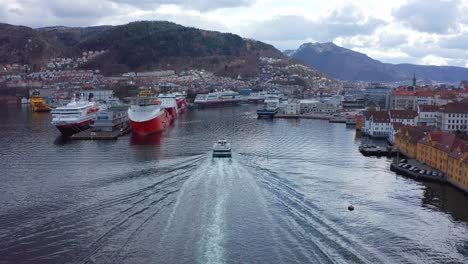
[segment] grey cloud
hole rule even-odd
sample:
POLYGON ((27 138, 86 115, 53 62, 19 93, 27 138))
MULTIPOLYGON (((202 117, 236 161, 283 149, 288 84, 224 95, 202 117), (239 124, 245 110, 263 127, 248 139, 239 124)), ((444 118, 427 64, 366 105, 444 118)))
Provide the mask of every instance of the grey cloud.
POLYGON ((172 4, 184 7, 190 9, 201 11, 209 11, 224 8, 228 8, 248 6, 252 5, 256 0, 112 0, 113 2, 118 3, 123 3, 137 7, 142 8, 147 8, 156 7, 160 5, 168 4, 172 4))
POLYGON ((49 0, 49 4, 51 12, 57 17, 62 18, 94 18, 103 17, 109 14, 113 14, 117 13, 118 9, 114 6, 112 2, 106 1, 81 0, 72 2, 68 1, 56 0, 49 0))
POLYGON ((402 34, 397 34, 393 33, 383 32, 383 33, 378 35, 379 43, 380 46, 383 47, 394 47, 407 43, 408 39, 408 37, 406 35, 402 34))
POLYGON ((463 49, 468 50, 468 33, 465 32, 464 34, 450 38, 442 40, 440 43, 440 46, 444 48, 453 49, 463 49))
POLYGON ((361 34, 371 34, 380 26, 386 23, 380 19, 370 18, 364 21, 364 15, 357 9, 353 6, 346 6, 342 8, 334 11, 326 17, 316 21, 309 20, 301 16, 277 16, 270 20, 259 23, 246 29, 251 36, 264 40, 274 41, 293 40, 301 40, 309 38, 319 41, 329 41, 341 36, 343 37, 361 34))
POLYGON ((75 1, 50 0, 46 3, 40 0, 16 0, 8 9, 8 4, 0 4, 0 9, 5 10, 2 18, 2 22, 24 25, 35 27, 58 25, 77 26, 89 26, 97 23, 106 17, 116 15, 121 11, 111 2, 106 0, 102 1, 85 0, 75 1))
POLYGON ((417 45, 413 46, 405 46, 400 48, 401 51, 406 53, 411 56, 420 58, 424 57, 428 55, 433 55, 445 58, 454 59, 459 59, 463 58, 464 59, 468 58, 468 53, 466 50, 462 50, 442 48, 438 46, 435 45, 431 46, 426 46, 417 45))
POLYGON ((449 1, 439 0, 411 0, 406 4, 397 9, 393 13, 394 17, 405 25, 418 31, 441 34, 458 29, 458 23, 461 15, 460 10, 460 0, 454 0, 449 1))

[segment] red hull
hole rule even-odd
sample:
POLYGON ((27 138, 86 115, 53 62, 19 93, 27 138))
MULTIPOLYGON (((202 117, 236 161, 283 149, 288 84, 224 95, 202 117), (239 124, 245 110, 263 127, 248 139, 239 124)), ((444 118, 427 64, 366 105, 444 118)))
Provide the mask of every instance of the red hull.
POLYGON ((179 113, 184 113, 186 109, 188 106, 185 98, 180 98, 176 100, 178 108, 179 113))
POLYGON ((150 120, 142 122, 138 122, 130 120, 131 130, 135 133, 139 135, 146 135, 158 132, 160 132, 167 128, 170 124, 172 120, 172 116, 166 111, 164 113, 150 120))
POLYGON ((177 111, 175 107, 167 107, 169 108, 165 108, 167 112, 171 115, 172 121, 176 119, 177 117, 177 111))
POLYGON ((79 123, 63 125, 56 126, 59 131, 65 136, 71 136, 82 131, 87 130, 92 122, 92 120, 87 120, 79 123))

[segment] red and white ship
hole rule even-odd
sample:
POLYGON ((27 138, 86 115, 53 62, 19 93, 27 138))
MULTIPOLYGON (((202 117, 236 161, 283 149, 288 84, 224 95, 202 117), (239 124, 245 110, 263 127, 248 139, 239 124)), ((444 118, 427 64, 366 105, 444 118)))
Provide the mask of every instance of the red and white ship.
POLYGON ((178 105, 176 99, 176 95, 171 93, 169 94, 164 94, 166 93, 162 94, 159 94, 158 99, 161 103, 161 106, 167 111, 168 111, 172 118, 172 120, 175 120, 176 119, 179 112, 178 109, 178 105))
POLYGON ((92 123, 96 120, 97 112, 101 109, 93 102, 86 101, 82 100, 77 101, 74 97, 72 101, 65 106, 58 107, 52 111, 52 120, 51 124, 57 127, 58 130, 65 136, 70 136, 76 133, 80 132, 89 128, 92 123))
POLYGON ((186 99, 186 94, 184 93, 174 93, 176 97, 176 101, 178 109, 178 113, 181 114, 185 112, 188 108, 188 105, 186 99))
POLYGON ((168 127, 171 123, 173 119, 172 115, 161 105, 161 101, 159 99, 151 98, 139 98, 136 103, 132 104, 128 110, 128 115, 130 122, 131 130, 135 133, 139 135, 146 135, 162 131, 168 127))

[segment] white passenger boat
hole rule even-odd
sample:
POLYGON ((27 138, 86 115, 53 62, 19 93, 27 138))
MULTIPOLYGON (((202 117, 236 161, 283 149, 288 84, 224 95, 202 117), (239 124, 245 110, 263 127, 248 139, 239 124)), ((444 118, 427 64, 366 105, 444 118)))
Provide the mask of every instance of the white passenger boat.
POLYGON ((219 140, 214 144, 213 149, 213 158, 229 158, 232 156, 231 153, 231 145, 225 140, 219 140))

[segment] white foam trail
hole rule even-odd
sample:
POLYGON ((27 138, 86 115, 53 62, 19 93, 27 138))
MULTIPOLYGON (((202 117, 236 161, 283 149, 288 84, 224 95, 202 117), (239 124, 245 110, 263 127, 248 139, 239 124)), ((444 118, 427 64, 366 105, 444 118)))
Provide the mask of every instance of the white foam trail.
POLYGON ((177 195, 175 203, 170 213, 165 227, 163 230, 162 235, 160 241, 161 243, 167 238, 168 232, 172 226, 174 218, 179 207, 180 203, 184 201, 183 197, 185 196, 189 189, 193 189, 197 182, 200 181, 200 176, 205 174, 209 168, 208 164, 209 160, 205 160, 186 181, 184 182, 177 195))
MULTIPOLYGON (((214 185, 215 190, 213 199, 216 199, 215 205, 212 212, 208 214, 209 218, 203 235, 201 253, 202 258, 200 262, 203 263, 225 263, 224 258, 224 249, 223 245, 224 239, 225 207, 228 190, 226 187, 229 175, 232 175, 233 171, 231 164, 229 164, 229 160, 225 159, 219 159, 215 161, 216 170, 210 171, 210 180, 214 185)), ((210 208, 205 208, 206 210, 210 210, 210 208)))

